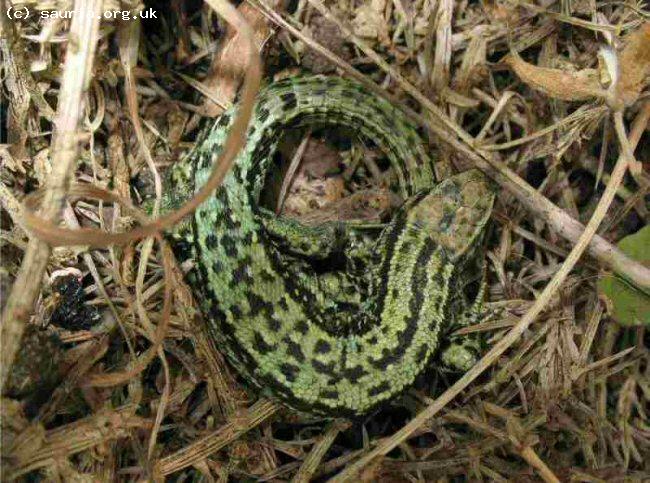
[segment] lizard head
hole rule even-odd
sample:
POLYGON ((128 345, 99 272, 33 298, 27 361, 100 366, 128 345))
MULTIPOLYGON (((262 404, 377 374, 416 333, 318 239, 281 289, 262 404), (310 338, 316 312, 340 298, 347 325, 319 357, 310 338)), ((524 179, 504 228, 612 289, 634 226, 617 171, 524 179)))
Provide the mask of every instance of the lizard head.
POLYGON ((491 213, 496 193, 492 182, 477 170, 470 170, 446 179, 409 207, 407 217, 407 223, 429 234, 436 244, 443 249, 450 258, 456 260, 467 256, 480 242, 491 213))

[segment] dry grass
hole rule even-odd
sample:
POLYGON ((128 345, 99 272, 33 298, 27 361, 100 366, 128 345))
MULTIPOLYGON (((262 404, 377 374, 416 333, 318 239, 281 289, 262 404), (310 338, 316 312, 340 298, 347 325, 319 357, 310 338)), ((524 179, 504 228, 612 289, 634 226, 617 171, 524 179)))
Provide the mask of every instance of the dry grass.
MULTIPOLYGON (((0 146, 2 346, 2 474, 7 479, 39 474, 47 479, 132 480, 203 476, 207 479, 419 481, 456 479, 534 481, 639 481, 650 478, 649 365, 645 328, 622 328, 608 314, 595 289, 600 270, 614 271, 647 290, 650 270, 614 249, 610 244, 648 224, 648 125, 650 102, 647 93, 649 26, 643 4, 631 2, 481 3, 386 0, 347 2, 299 1, 287 13, 282 2, 242 3, 236 15, 224 1, 150 3, 159 18, 134 22, 93 18, 37 22, 35 13, 55 8, 43 1, 16 1, 13 8, 29 7, 33 17, 13 23, 2 16, 2 121, 8 128, 0 146), (192 145, 202 119, 233 103, 243 73, 249 72, 245 92, 255 91, 255 70, 247 50, 252 41, 262 50, 265 78, 289 76, 303 69, 353 77, 402 106, 427 136, 437 156, 440 177, 478 165, 502 186, 488 252, 489 304, 503 311, 497 319, 468 329, 482 332, 488 346, 480 364, 462 376, 433 371, 405 396, 374 415, 358 421, 325 421, 304 417, 246 391, 215 348, 201 336, 195 304, 163 240, 152 238, 94 249, 120 239, 139 221, 139 238, 157 228, 132 209, 146 190, 160 197, 160 175, 192 145), (30 207, 45 199, 39 220, 20 210, 20 201, 34 188, 48 189, 27 199, 30 207), (61 218, 66 228, 103 229, 117 235, 56 231, 44 222, 61 218), (113 195, 71 185, 70 179, 112 190, 113 195), (599 46, 606 44, 613 50, 599 56, 599 46)), ((384 173, 372 149, 312 154, 313 142, 305 140, 293 157, 291 175, 301 187, 278 186, 284 205, 361 206, 359 216, 372 215, 358 199, 383 187, 384 173), (326 192, 326 199, 304 201, 313 192, 326 192), (328 163, 345 167, 332 178, 328 163)), ((85 11, 125 9, 115 2, 77 2, 85 11)), ((241 129, 233 133, 231 155, 241 140, 241 129)), ((215 187, 225 170, 211 178, 215 187)))

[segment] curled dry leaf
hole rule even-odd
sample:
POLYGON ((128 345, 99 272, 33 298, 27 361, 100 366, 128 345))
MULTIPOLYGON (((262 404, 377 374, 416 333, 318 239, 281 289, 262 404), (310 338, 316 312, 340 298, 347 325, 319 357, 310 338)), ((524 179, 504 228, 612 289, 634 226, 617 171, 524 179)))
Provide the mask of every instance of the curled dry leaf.
POLYGON ((569 101, 582 101, 597 98, 607 99, 609 105, 615 109, 631 106, 638 98, 647 81, 650 71, 650 22, 647 22, 627 37, 624 48, 618 57, 616 72, 612 72, 613 82, 609 92, 603 89, 596 69, 586 69, 575 72, 571 72, 559 69, 539 67, 524 61, 517 52, 512 52, 503 59, 525 83, 537 90, 541 91, 554 98, 569 101))
POLYGON ((503 59, 525 83, 534 89, 538 90, 554 98, 569 101, 581 101, 606 97, 606 91, 601 87, 597 71, 593 69, 586 69, 575 72, 571 72, 559 69, 539 67, 524 61, 518 53, 513 51, 503 59))
POLYGON ((622 51, 619 58, 619 73, 618 80, 614 87, 614 107, 628 107, 636 101, 645 85, 650 74, 650 22, 645 22, 643 25, 627 37, 624 49, 622 51))

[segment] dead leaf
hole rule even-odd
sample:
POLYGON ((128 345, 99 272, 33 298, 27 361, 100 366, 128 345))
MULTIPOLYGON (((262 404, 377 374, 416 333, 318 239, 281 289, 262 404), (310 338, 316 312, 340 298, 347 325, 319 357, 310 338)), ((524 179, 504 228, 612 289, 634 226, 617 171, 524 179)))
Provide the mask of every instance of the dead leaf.
POLYGON ((617 82, 614 87, 614 103, 621 106, 629 107, 637 100, 650 74, 650 22, 647 22, 634 32, 626 37, 625 47, 620 54, 619 61, 619 67, 620 71, 617 82))
POLYGON ((372 0, 372 1, 362 5, 356 10, 354 18, 352 22, 354 33, 359 37, 370 39, 377 39, 381 40, 388 37, 388 28, 383 14, 385 9, 386 4, 385 0, 372 0))
POLYGON ((361 221, 369 223, 378 223, 395 208, 400 205, 400 199, 388 189, 369 189, 355 192, 339 200, 325 204, 318 210, 312 210, 297 218, 306 225, 317 226, 329 222, 356 221, 361 221))
POLYGON ((524 61, 519 54, 513 51, 503 59, 525 83, 534 89, 538 90, 554 98, 569 101, 582 101, 606 97, 606 91, 601 87, 596 69, 586 69, 575 72, 571 72, 559 69, 539 67, 524 61))

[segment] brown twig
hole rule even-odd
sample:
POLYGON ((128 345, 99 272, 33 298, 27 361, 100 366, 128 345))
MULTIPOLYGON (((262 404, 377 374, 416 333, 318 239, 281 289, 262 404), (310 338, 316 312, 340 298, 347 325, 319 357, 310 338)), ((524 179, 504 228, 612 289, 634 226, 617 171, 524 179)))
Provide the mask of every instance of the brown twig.
POLYGON ((312 479, 318 468, 323 458, 339 433, 346 430, 350 426, 351 422, 340 420, 335 420, 328 427, 319 441, 314 446, 293 478, 291 483, 308 483, 312 479))
POLYGON ((98 445, 104 443, 129 436, 132 430, 146 428, 151 426, 150 421, 135 415, 136 406, 131 404, 109 411, 104 411, 66 425, 47 431, 38 441, 37 446, 33 448, 27 454, 19 456, 11 474, 6 475, 8 480, 13 480, 18 477, 36 469, 52 465, 63 457, 73 455, 98 445))
POLYGON ((176 452, 161 459, 157 464, 156 473, 162 475, 166 475, 180 470, 198 462, 232 442, 236 440, 243 434, 267 419, 281 408, 277 403, 265 399, 261 399, 239 416, 236 416, 214 432, 198 440, 176 452))

